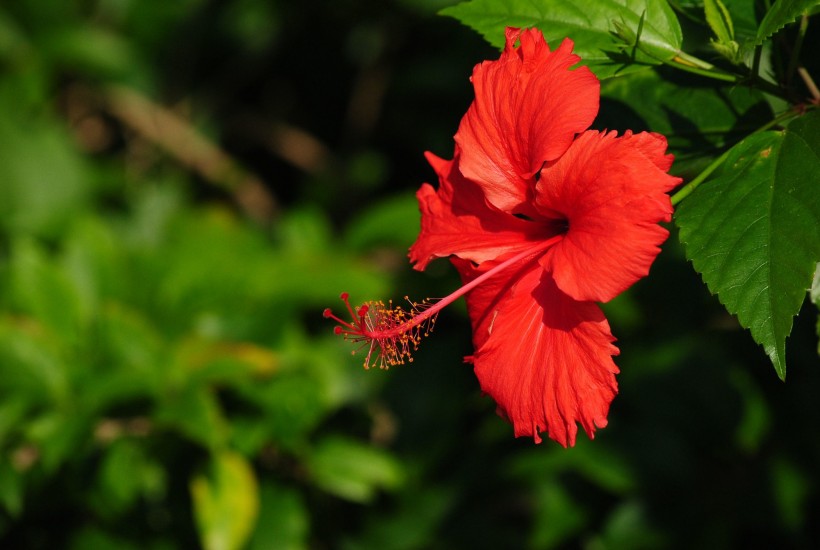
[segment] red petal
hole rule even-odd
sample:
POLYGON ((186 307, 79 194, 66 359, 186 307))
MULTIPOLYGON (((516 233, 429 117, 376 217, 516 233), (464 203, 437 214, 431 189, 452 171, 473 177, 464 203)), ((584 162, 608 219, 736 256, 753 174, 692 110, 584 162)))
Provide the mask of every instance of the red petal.
POLYGON ((667 193, 681 181, 667 174, 672 158, 665 154, 667 140, 658 134, 642 133, 634 135, 628 132, 622 137, 590 131, 580 136, 559 160, 542 170, 537 187, 536 207, 545 216, 565 218, 569 227, 564 239, 544 256, 543 265, 552 273, 559 288, 576 299, 603 302, 610 300, 647 274, 668 232, 657 223, 671 220, 672 207, 667 193))
MULTIPOLYGON (((550 276, 532 261, 519 270, 517 278, 495 277, 468 294, 468 307, 473 324, 476 353, 471 359, 483 391, 497 401, 499 414, 513 422, 515 436, 532 436, 538 444, 541 431, 565 447, 574 445, 578 421, 591 439, 596 429, 606 426, 609 406, 617 391, 615 376, 618 370, 610 356, 619 354, 607 321, 597 304, 574 300, 559 290, 550 276)), ((467 279, 477 274, 466 262, 454 262, 467 279)))
POLYGON ((524 30, 508 29, 506 47, 499 60, 483 62, 475 67, 472 77, 476 98, 461 122, 455 139, 462 149, 461 170, 464 176, 480 184, 489 202, 501 210, 513 213, 528 213, 534 189, 534 176, 546 162, 555 160, 568 148, 575 135, 587 129, 597 114, 599 102, 599 81, 587 67, 568 70, 581 59, 572 53, 573 42, 566 38, 556 51, 550 52, 541 32, 536 29, 524 30), (521 46, 517 49, 513 46, 519 37, 521 46))
POLYGON ((532 246, 534 241, 548 238, 556 233, 547 226, 529 222, 498 210, 486 203, 482 191, 475 183, 465 179, 458 170, 457 160, 446 161, 428 152, 427 159, 439 176, 440 184, 438 191, 428 184, 424 184, 417 193, 421 214, 421 230, 417 240, 410 249, 409 255, 417 270, 423 270, 433 258, 454 255, 478 263, 516 253, 532 246))

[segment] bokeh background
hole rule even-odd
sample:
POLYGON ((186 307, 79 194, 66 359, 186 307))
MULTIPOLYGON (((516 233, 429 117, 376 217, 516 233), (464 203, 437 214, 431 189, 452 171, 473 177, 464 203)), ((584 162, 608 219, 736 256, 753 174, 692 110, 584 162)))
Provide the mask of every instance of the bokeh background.
MULTIPOLYGON (((462 303, 445 311, 411 365, 367 372, 321 314, 326 306, 340 309, 339 292, 349 291, 353 300, 443 297, 459 284, 453 269, 443 259, 421 274, 410 269, 405 255, 419 228, 414 190, 434 176, 422 153, 452 154, 452 136, 473 95, 468 78, 474 64, 498 55, 478 34, 435 12, 452 2, 441 0, 178 0, 5 0, 0 6, 0 545, 4 548, 414 549, 419 548, 817 548, 820 544, 820 371, 813 305, 805 304, 789 342, 789 381, 780 383, 764 353, 708 293, 683 256, 674 229, 650 276, 605 308, 621 349, 620 393, 611 409, 609 426, 571 449, 514 437, 461 358, 471 353, 469 323, 462 303)), ((605 98, 600 125, 641 130, 644 121, 605 98)))

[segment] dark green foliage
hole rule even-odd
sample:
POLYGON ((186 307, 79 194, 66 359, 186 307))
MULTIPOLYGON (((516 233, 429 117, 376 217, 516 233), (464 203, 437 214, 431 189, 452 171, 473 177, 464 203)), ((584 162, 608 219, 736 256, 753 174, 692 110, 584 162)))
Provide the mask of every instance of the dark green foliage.
POLYGON ((763 346, 781 378, 786 376, 785 341, 791 330, 793 317, 799 311, 820 256, 820 238, 815 237, 820 227, 820 196, 817 192, 820 180, 820 116, 815 112, 795 121, 784 132, 769 132, 753 135, 732 148, 723 164, 677 211, 676 220, 681 228, 681 238, 694 265, 710 288, 763 346))

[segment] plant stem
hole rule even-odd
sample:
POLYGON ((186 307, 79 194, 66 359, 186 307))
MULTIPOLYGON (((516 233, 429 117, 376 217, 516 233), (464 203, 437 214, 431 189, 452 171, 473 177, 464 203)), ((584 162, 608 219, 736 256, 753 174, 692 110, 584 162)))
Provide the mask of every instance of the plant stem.
POLYGON ((762 54, 762 45, 755 48, 751 73, 752 78, 759 78, 760 61, 762 54))
POLYGON ((801 18, 796 39, 790 58, 786 75, 786 82, 789 87, 791 85, 793 78, 799 64, 799 58, 806 33, 808 25, 808 17, 805 13, 801 18))
POLYGON ((671 202, 673 206, 675 206, 690 194, 724 162, 730 150, 728 150, 716 159, 708 166, 696 177, 688 183, 671 197, 671 202))
POLYGON ((676 68, 689 72, 703 76, 727 82, 737 83, 740 79, 735 75, 730 74, 718 69, 713 65, 681 51, 673 58, 665 63, 676 68))
MULTIPOLYGON (((745 84, 756 87, 765 93, 778 97, 786 101, 790 100, 785 90, 770 82, 758 76, 756 72, 758 68, 753 68, 751 75, 747 76, 733 74, 722 70, 709 63, 684 52, 679 52, 678 55, 665 63, 676 68, 706 77, 735 84, 745 84)), ((757 54, 755 58, 755 63, 759 66, 759 57, 757 54)))
POLYGON ((792 100, 787 91, 775 84, 766 80, 759 76, 752 74, 748 81, 748 84, 759 89, 763 92, 782 99, 792 104, 792 100))
POLYGON ((804 83, 807 87, 815 103, 820 104, 820 90, 808 72, 805 68, 806 67, 798 66, 797 71, 804 83))
MULTIPOLYGON (((674 194, 671 198, 672 206, 676 205, 689 195, 719 167, 725 160, 732 148, 730 148, 712 162, 697 176, 674 194)), ((782 113, 764 125, 750 133, 749 136, 768 130, 797 115, 794 110, 787 110, 782 113)))

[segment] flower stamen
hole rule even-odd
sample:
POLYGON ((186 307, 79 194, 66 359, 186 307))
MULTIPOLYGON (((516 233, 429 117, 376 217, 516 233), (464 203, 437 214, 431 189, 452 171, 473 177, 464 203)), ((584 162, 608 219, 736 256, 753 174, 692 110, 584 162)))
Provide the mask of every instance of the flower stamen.
POLYGON ((338 322, 333 332, 349 341, 362 344, 353 353, 366 349, 364 368, 368 369, 374 366, 384 369, 414 361, 411 354, 416 351, 422 338, 429 335, 435 327, 435 322, 439 312, 445 307, 501 271, 526 259, 533 259, 560 241, 565 235, 561 234, 540 242, 534 246, 502 262, 442 299, 433 301, 427 299, 416 303, 405 297, 410 307, 394 306, 392 299, 386 304, 381 301, 369 301, 354 309, 349 302, 349 295, 346 291, 340 295, 351 319, 345 320, 335 315, 329 307, 323 311, 323 316, 338 322))
POLYGON ((353 354, 366 348, 367 352, 364 361, 365 370, 375 366, 383 369, 413 361, 412 352, 417 349, 422 337, 428 336, 433 331, 439 309, 426 314, 432 304, 429 299, 415 303, 405 296, 410 308, 394 305, 391 299, 387 304, 381 301, 369 301, 355 310, 349 303, 349 294, 345 292, 340 295, 351 317, 351 321, 346 321, 336 316, 329 307, 324 310, 323 316, 339 323, 334 329, 335 334, 343 335, 345 339, 354 342, 362 342, 361 346, 352 352, 353 354))

